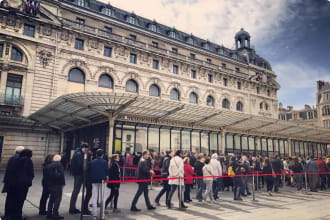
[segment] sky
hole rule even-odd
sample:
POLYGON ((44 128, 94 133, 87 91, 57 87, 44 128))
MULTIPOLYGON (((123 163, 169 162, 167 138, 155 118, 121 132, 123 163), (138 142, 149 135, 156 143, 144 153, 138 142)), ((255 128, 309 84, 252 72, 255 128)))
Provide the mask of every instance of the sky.
POLYGON ((330 81, 330 0, 136 0, 101 0, 114 6, 156 21, 213 42, 230 48, 234 48, 234 36, 242 27, 251 34, 251 43, 255 48, 257 53, 270 62, 277 76, 277 80, 281 86, 278 95, 279 102, 282 102, 284 106, 292 106, 296 109, 302 109, 305 104, 316 105, 316 80, 330 81))

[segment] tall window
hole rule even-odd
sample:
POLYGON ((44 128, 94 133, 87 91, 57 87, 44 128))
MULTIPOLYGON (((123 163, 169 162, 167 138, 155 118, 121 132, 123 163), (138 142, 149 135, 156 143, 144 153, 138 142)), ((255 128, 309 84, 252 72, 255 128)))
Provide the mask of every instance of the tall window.
POLYGON ((264 109, 263 108, 263 102, 261 102, 259 108, 260 106, 260 110, 264 109))
POLYGON ((179 69, 178 65, 173 65, 173 72, 174 74, 178 74, 179 70, 179 69))
POLYGON ((196 71, 195 70, 191 70, 191 78, 196 79, 196 71))
POLYGON ((23 53, 17 48, 13 46, 11 52, 11 60, 22 62, 23 60, 23 53))
POLYGON ((137 55, 132 53, 130 55, 130 63, 135 64, 136 64, 137 60, 137 55))
POLYGON ((75 43, 75 49, 82 50, 84 49, 84 40, 76 38, 75 43))
POLYGON ((180 99, 180 94, 178 90, 174 88, 174 89, 171 90, 170 95, 170 99, 179 101, 180 99))
POLYGON ((260 87, 256 87, 256 90, 257 94, 260 94, 260 87))
POLYGON ((208 106, 214 106, 214 98, 212 96, 208 96, 206 101, 208 106))
POLYGON ((210 50, 210 46, 209 43, 204 43, 203 46, 204 49, 209 50, 210 50))
POLYGON ((84 7, 85 5, 85 0, 77 0, 78 7, 79 6, 84 7))
POLYGON ((74 68, 70 70, 68 80, 72 82, 81 83, 85 84, 85 76, 84 72, 77 68, 74 68))
POLYGON ((150 30, 154 32, 158 32, 158 29, 156 24, 151 24, 150 26, 150 30))
POLYGON ((267 91, 267 96, 271 96, 271 93, 269 89, 267 91))
POLYGON ((195 92, 191 92, 193 93, 190 93, 189 100, 190 103, 197 104, 198 102, 198 97, 196 93, 195 92))
POLYGON ((243 106, 242 102, 237 102, 236 106, 236 110, 242 112, 243 110, 243 106))
POLYGON ((137 81, 135 81, 131 79, 132 80, 128 80, 126 83, 126 90, 127 92, 138 93, 138 84, 135 82, 137 81))
POLYGON ((229 99, 224 98, 226 99, 223 99, 222 104, 222 108, 226 109, 230 109, 230 104, 228 100, 229 99))
POLYGON ((175 31, 170 31, 169 33, 169 37, 173 38, 174 39, 178 38, 177 37, 177 35, 175 31))
POLYGON ((152 86, 151 84, 149 91, 149 95, 152 96, 159 97, 160 95, 160 89, 157 85, 153 84, 152 86))
POLYGON ((35 26, 27 24, 24 24, 24 30, 23 35, 33 37, 35 36, 35 26))
POLYGON ((237 87, 240 91, 241 89, 241 82, 237 82, 237 87))
POLYGON ((99 79, 99 87, 108 88, 113 88, 113 81, 111 77, 112 76, 110 76, 107 74, 102 74, 99 79))
POLYGON ((23 104, 22 101, 21 97, 22 79, 23 77, 20 75, 12 74, 8 74, 7 78, 7 82, 5 94, 5 103, 7 104, 16 105, 23 104))
POLYGON ((112 48, 110 47, 105 46, 104 49, 104 56, 109 57, 113 56, 112 55, 112 48))
POLYGON ((194 39, 192 37, 188 37, 187 39, 187 43, 193 45, 194 45, 194 39))
POLYGON ((157 60, 153 60, 153 66, 152 64, 153 69, 159 69, 159 61, 157 60))
POLYGON ((0 44, 0 57, 4 56, 3 55, 3 44, 0 44))
POLYGON ((227 88, 228 84, 228 79, 227 78, 223 78, 223 82, 224 86, 226 86, 227 88))
POLYGON ((266 102, 265 104, 265 110, 268 111, 269 110, 269 106, 266 102))
POLYGON ((209 74, 208 75, 208 81, 209 83, 213 83, 213 75, 209 74))

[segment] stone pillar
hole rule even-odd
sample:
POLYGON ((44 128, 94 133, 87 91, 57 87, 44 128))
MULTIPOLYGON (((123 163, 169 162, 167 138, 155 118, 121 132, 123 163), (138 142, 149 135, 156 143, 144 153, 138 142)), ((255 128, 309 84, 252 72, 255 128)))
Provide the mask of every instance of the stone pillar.
POLYGON ((7 79, 8 72, 6 70, 2 70, 1 73, 0 88, 0 94, 5 94, 7 79))
POLYGON ((61 132, 61 136, 60 149, 60 153, 62 153, 64 149, 64 136, 65 136, 64 132, 61 132))
POLYGON ((225 146, 226 148, 225 143, 225 131, 223 128, 221 131, 221 140, 222 152, 221 152, 224 156, 225 152, 225 146))
POLYGON ((114 121, 115 121, 113 117, 109 117, 109 127, 108 142, 108 156, 110 157, 112 155, 114 140, 114 121))
POLYGON ((292 154, 292 142, 291 138, 288 138, 288 154, 291 158, 292 154))

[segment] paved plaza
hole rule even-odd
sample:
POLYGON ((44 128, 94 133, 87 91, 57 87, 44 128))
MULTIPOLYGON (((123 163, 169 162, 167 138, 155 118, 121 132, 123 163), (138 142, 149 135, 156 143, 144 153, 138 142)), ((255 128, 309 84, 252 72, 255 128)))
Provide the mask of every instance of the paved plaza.
MULTIPOLYGON (((161 201, 162 206, 153 211, 147 211, 144 202, 143 196, 141 197, 137 206, 143 210, 139 213, 132 213, 129 211, 130 205, 137 188, 135 183, 121 184, 119 203, 118 206, 121 211, 119 214, 112 214, 110 210, 106 210, 111 214, 106 214, 106 219, 145 219, 160 219, 164 220, 185 219, 216 219, 220 220, 225 219, 260 219, 265 220, 278 219, 321 220, 330 220, 330 190, 322 192, 309 193, 307 196, 304 192, 298 192, 293 188, 285 187, 280 189, 280 193, 270 196, 264 191, 256 193, 256 202, 252 201, 252 196, 247 197, 241 202, 233 201, 231 192, 221 192, 220 200, 213 203, 200 203, 195 200, 192 203, 188 204, 189 208, 185 211, 177 210, 178 204, 175 196, 174 207, 171 211, 165 207, 164 197, 161 201)), ((28 198, 24 205, 24 214, 30 219, 36 220, 47 219, 38 215, 38 205, 42 190, 41 185, 41 173, 37 172, 32 187, 29 191, 28 198)), ((68 215, 69 202, 72 189, 73 178, 67 175, 65 188, 60 210, 62 215, 68 220, 78 220, 80 215, 68 215)), ((161 188, 159 187, 153 187, 149 194, 152 201, 161 188)), ((5 197, 5 193, 0 195, 0 214, 3 214, 5 197)), ((87 220, 92 219, 91 217, 83 217, 87 220)), ((2 170, 0 177, 2 179, 3 172, 2 170)), ((110 190, 107 189, 107 195, 110 190)), ((195 195, 194 190, 192 195, 195 195)))

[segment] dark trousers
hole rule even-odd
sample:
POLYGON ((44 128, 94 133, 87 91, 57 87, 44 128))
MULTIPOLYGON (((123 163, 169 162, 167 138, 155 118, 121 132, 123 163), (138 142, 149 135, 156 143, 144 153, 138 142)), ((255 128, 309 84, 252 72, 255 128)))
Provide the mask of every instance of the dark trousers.
POLYGON ((84 202, 83 206, 82 211, 86 212, 88 209, 88 205, 90 200, 92 196, 92 184, 85 184, 86 192, 84 200, 84 202))
POLYGON ((274 179, 274 192, 278 192, 279 190, 280 178, 282 177, 280 175, 276 175, 276 177, 274 179))
POLYGON ((80 191, 81 187, 83 183, 83 176, 74 176, 74 185, 72 195, 71 194, 70 206, 69 210, 73 211, 74 210, 76 209, 76 203, 78 195, 80 191))
POLYGON ((319 176, 318 174, 308 174, 309 178, 309 183, 311 192, 312 191, 317 191, 318 180, 319 176))
POLYGON ((234 184, 234 200, 240 198, 241 198, 241 188, 243 187, 243 183, 241 177, 234 177, 234 182, 233 180, 234 184))
POLYGON ((266 176, 265 179, 266 177, 267 192, 272 192, 275 179, 273 176, 266 176))
POLYGON ((327 187, 326 188, 327 175, 325 174, 320 174, 320 178, 321 182, 320 187, 321 190, 325 190, 327 187))
POLYGON ((61 186, 54 186, 49 188, 50 193, 50 197, 48 205, 48 215, 50 215, 55 216, 53 217, 59 216, 59 209, 62 198, 63 187, 61 186))
POLYGON ((295 175, 296 187, 297 185, 297 190, 301 190, 303 185, 303 174, 299 174, 295 175))
POLYGON ((7 213, 5 213, 6 218, 7 217, 10 217, 11 220, 22 220, 22 211, 24 203, 25 200, 28 192, 28 187, 26 186, 10 186, 8 190, 7 195, 7 197, 9 192, 8 205, 7 207, 7 198, 6 201, 6 206, 5 206, 7 213), (9 210, 9 214, 8 212, 9 210))
POLYGON ((249 192, 248 183, 248 178, 247 176, 243 176, 242 179, 243 184, 241 188, 241 194, 245 195, 251 193, 249 192))
MULTIPOLYGON (((174 194, 176 190, 179 186, 180 185, 171 185, 171 191, 170 191, 168 199, 166 204, 168 205, 171 204, 171 201, 174 194)), ((180 202, 180 191, 178 188, 178 199, 180 202)), ((181 198, 181 202, 183 205, 183 201, 182 199, 184 198, 181 198)), ((180 186, 181 188, 182 190, 182 186, 180 186)))
POLYGON ((42 212, 46 212, 46 207, 47 201, 50 195, 49 188, 48 190, 47 186, 43 186, 42 193, 39 206, 39 210, 40 214, 42 212))
POLYGON ((165 192, 166 194, 166 202, 168 199, 169 193, 171 189, 171 188, 167 181, 165 182, 163 182, 163 187, 162 189, 156 197, 155 201, 158 202, 159 202, 161 197, 162 197, 165 192))
POLYGON ((202 200, 203 198, 203 193, 204 183, 202 178, 198 179, 196 179, 197 186, 196 197, 197 200, 202 200))
POLYGON ((113 200, 113 208, 116 209, 117 209, 117 206, 119 194, 119 188, 111 188, 111 192, 109 196, 106 201, 105 206, 106 207, 107 207, 109 203, 113 200))
POLYGON ((185 184, 184 199, 184 201, 190 201, 191 200, 190 195, 191 190, 192 186, 192 184, 185 184))
POLYGON ((151 207, 151 204, 149 199, 148 190, 148 184, 143 182, 142 183, 138 183, 138 189, 132 202, 132 207, 136 207, 136 205, 138 201, 138 200, 142 193, 144 193, 145 202, 147 207, 151 207))

